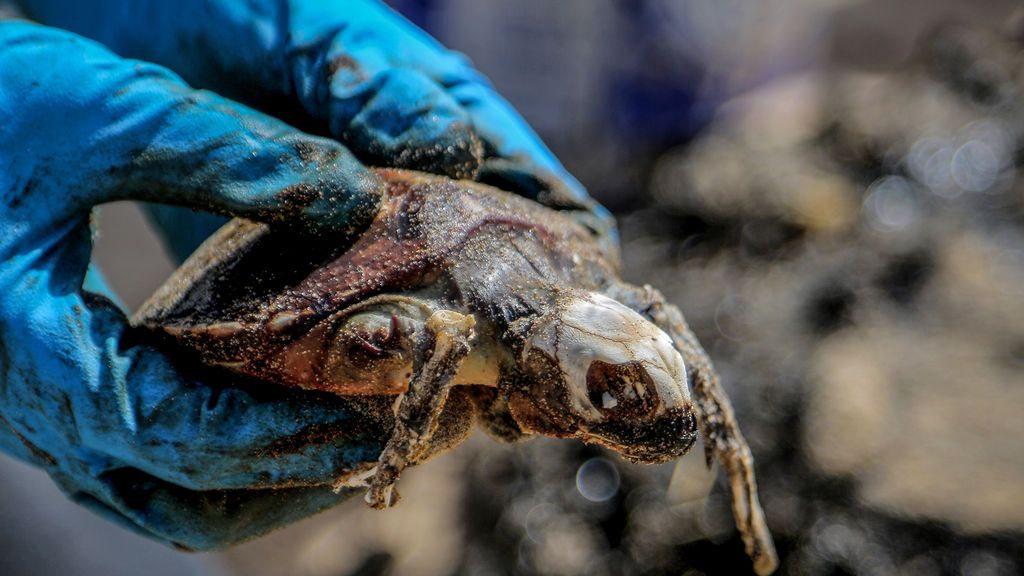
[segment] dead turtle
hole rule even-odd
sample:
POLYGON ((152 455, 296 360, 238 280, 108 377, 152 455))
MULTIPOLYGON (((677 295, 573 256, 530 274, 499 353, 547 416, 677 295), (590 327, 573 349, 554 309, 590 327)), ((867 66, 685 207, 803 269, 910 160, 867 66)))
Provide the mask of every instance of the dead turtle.
POLYGON ((160 334, 204 363, 287 386, 333 392, 356 401, 367 396, 394 397, 392 433, 378 460, 355 467, 338 480, 338 487, 368 485, 366 501, 377 508, 392 506, 398 499, 394 486, 402 470, 465 438, 474 421, 496 438, 513 440, 536 433, 608 446, 632 462, 657 463, 680 457, 693 446, 700 426, 708 466, 717 458, 729 477, 736 522, 758 574, 772 573, 777 561, 756 492, 751 455, 710 362, 678 310, 651 287, 627 285, 616 276, 617 256, 604 251, 589 229, 563 213, 488 186, 407 171, 378 169, 388 188, 373 224, 355 237, 322 238, 237 219, 220 228, 139 310, 133 323, 160 334))

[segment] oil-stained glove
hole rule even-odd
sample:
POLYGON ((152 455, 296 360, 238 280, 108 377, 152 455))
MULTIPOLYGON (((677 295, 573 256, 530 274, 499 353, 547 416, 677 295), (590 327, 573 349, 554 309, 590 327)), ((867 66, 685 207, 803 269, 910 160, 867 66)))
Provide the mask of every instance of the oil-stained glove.
POLYGON ((0 372, 0 449, 43 467, 70 497, 153 537, 188 548, 205 549, 245 539, 330 506, 345 498, 328 487, 339 471, 376 458, 385 436, 337 397, 231 386, 232 382, 205 382, 181 375, 169 358, 152 348, 132 342, 124 314, 109 299, 82 290, 91 248, 90 211, 94 205, 120 198, 179 204, 267 221, 285 219, 306 226, 359 227, 376 211, 378 180, 336 141, 304 134, 279 121, 208 92, 191 90, 180 78, 160 66, 122 59, 94 42, 57 29, 16 21, 0 21, 0 372))
POLYGON ((121 55, 162 64, 175 71, 193 86, 208 88, 286 120, 310 132, 328 135, 344 143, 364 163, 417 169, 458 177, 470 177, 534 198, 551 207, 579 210, 578 216, 613 251, 616 238, 612 219, 561 165, 515 111, 461 55, 450 51, 377 0, 146 0, 130 2, 119 0, 19 0, 19 4, 29 17, 97 39, 121 55))

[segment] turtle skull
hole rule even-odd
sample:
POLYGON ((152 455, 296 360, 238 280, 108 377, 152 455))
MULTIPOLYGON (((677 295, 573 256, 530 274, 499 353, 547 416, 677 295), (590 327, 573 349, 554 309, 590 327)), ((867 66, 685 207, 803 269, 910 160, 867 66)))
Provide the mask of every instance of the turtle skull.
POLYGON ((688 450, 696 439, 696 422, 687 383, 687 371, 681 356, 666 333, 634 311, 612 299, 597 293, 575 291, 559 300, 555 312, 540 319, 533 327, 524 347, 524 358, 535 352, 541 352, 560 372, 562 389, 559 397, 577 418, 578 437, 613 448, 630 459, 651 462, 675 458, 688 450))

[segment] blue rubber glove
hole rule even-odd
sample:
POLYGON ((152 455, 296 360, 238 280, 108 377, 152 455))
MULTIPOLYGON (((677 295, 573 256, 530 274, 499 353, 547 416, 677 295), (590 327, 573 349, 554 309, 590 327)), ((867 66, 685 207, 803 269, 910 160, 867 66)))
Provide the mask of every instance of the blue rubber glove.
POLYGON ((155 0, 126 2, 119 0, 20 0, 19 4, 29 17, 97 39, 121 55, 162 64, 178 73, 192 85, 213 90, 285 120, 309 132, 330 136, 344 143, 363 163, 411 168, 458 177, 469 177, 517 192, 552 207, 572 210, 614 252, 616 239, 613 220, 564 169, 521 118, 462 55, 451 52, 378 1, 370 0, 155 0))
POLYGON ((197 381, 184 375, 158 350, 132 342, 124 314, 109 299, 81 290, 91 249, 90 210, 96 204, 124 198, 178 204, 266 221, 287 220, 303 227, 361 228, 377 209, 379 182, 337 141, 301 133, 279 121, 208 92, 191 90, 179 77, 159 66, 120 58, 92 41, 58 30, 24 22, 0 21, 0 284, 0 449, 43 467, 71 497, 156 538, 193 549, 207 549, 251 537, 334 504, 344 498, 327 487, 340 470, 377 458, 388 426, 334 396, 197 381))

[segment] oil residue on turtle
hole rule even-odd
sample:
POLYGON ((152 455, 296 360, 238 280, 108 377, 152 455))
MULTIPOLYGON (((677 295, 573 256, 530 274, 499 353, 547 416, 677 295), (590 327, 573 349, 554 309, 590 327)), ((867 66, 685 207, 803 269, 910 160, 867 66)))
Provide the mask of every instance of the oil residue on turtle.
POLYGON ((355 466, 338 480, 337 487, 368 485, 367 503, 384 508, 398 501, 394 486, 402 470, 462 441, 475 422, 494 437, 512 441, 535 433, 608 446, 632 462, 653 463, 679 458, 693 446, 700 428, 709 465, 717 458, 729 476, 736 522, 759 575, 773 572, 777 560, 757 497, 751 457, 711 363, 679 313, 655 289, 624 284, 617 276, 617 256, 602 249, 591 231, 567 215, 484 185, 398 170, 378 170, 388 187, 381 210, 369 228, 356 237, 323 238, 235 219, 207 241, 138 312, 133 323, 150 329, 202 362, 278 384, 337 393, 393 422, 391 435, 378 460, 355 466))

